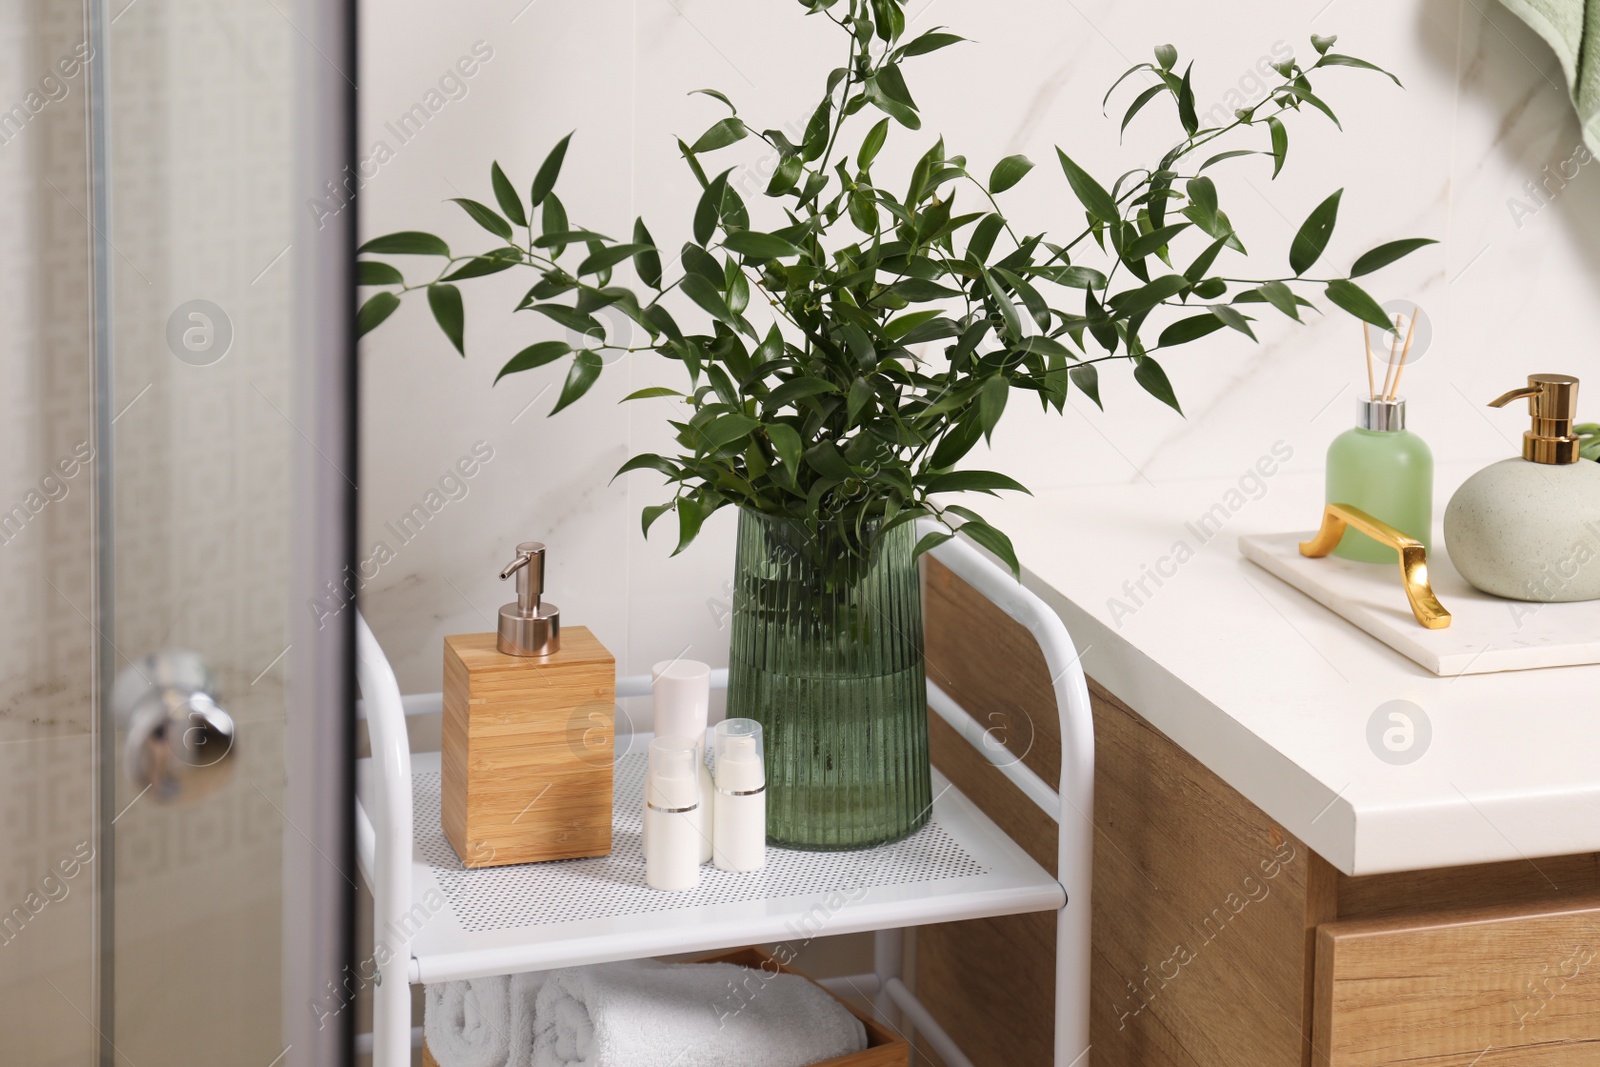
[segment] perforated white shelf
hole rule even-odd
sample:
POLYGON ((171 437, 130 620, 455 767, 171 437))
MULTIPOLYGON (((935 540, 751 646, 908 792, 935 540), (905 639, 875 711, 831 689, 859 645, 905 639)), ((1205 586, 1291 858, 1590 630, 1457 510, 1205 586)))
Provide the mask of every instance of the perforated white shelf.
MULTIPOLYGON (((613 852, 607 857, 474 870, 464 869, 442 832, 439 819, 439 756, 425 753, 413 756, 412 981, 430 982, 734 946, 1022 912, 1058 910, 1065 898, 1060 885, 935 771, 933 816, 928 825, 904 841, 864 851, 817 853, 770 848, 764 871, 739 875, 704 866, 698 890, 667 894, 645 887, 640 838, 643 754, 621 755, 616 766, 613 852)), ((365 807, 368 761, 362 761, 357 780, 365 807)))

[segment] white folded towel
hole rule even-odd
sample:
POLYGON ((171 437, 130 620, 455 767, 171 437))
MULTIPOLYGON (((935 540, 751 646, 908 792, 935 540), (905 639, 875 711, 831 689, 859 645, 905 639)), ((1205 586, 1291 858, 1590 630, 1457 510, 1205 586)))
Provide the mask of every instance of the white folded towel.
POLYGON ((533 1067, 801 1067, 867 1047, 863 1023, 826 991, 797 976, 724 964, 667 964, 649 959, 552 971, 537 999, 533 1067))
POLYGON ((430 984, 425 987, 424 1032, 429 1051, 441 1067, 532 1067, 535 1008, 536 999, 548 971, 430 984))

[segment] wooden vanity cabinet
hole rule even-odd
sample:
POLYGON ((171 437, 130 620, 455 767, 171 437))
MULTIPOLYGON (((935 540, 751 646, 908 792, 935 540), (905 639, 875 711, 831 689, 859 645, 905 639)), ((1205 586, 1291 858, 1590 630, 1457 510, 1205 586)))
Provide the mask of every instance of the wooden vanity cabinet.
MULTIPOLYGON (((1092 1067, 1593 1067, 1600 1062, 1600 855, 1588 855, 1363 877, 1344 876, 1129 707, 1090 680, 1097 749, 1092 994, 1092 1067)), ((919 997, 980 1067, 1047 1067, 1051 1062, 1054 916, 1033 915, 923 927, 916 932, 914 973, 919 997)), ((931 559, 923 572, 929 675, 1048 783, 1059 778, 1059 734, 1049 676, 1029 633, 931 559)), ((1048 870, 1056 863, 1056 825, 936 716, 931 716, 933 762, 1048 870)))

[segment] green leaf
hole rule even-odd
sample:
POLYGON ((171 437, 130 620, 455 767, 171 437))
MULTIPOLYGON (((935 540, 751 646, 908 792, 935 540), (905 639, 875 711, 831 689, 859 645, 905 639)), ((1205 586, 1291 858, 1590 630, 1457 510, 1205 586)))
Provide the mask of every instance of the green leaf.
POLYGON ((803 255, 802 250, 789 241, 771 234, 745 230, 727 234, 722 242, 722 246, 734 252, 754 260, 762 260, 803 255))
POLYGON ((573 351, 572 346, 563 340, 539 342, 529 346, 518 353, 502 367, 495 379, 495 384, 508 375, 543 366, 563 357, 573 351))
POLYGON ((1058 154, 1062 168, 1075 195, 1092 217, 1100 222, 1111 223, 1119 221, 1120 214, 1115 201, 1102 185, 1070 159, 1065 152, 1058 147, 1058 154))
POLYGON ((362 260, 357 263, 357 286, 364 286, 394 284, 403 284, 404 280, 400 271, 388 263, 372 260, 362 260))
POLYGON ((746 415, 738 413, 729 413, 717 417, 700 429, 701 440, 712 450, 719 449, 747 437, 760 425, 759 421, 746 415))
POLYGON ((978 470, 961 470, 934 475, 926 479, 925 490, 929 494, 973 491, 993 494, 996 490, 1004 490, 1030 493, 1025 487, 1013 479, 997 472, 978 470))
POLYGON ((358 338, 366 334, 386 320, 400 305, 400 298, 392 292, 383 291, 373 295, 359 309, 356 321, 358 338))
POLYGON ((1010 388, 1008 381, 1004 377, 997 375, 985 381, 978 394, 978 404, 979 420, 985 438, 992 440, 992 433, 1003 413, 1009 396, 1010 388))
POLYGON ((986 523, 969 521, 960 526, 960 531, 1004 562, 1015 578, 1020 579, 1020 566, 1011 541, 1004 533, 986 523))
POLYGON ((1331 66, 1343 66, 1368 70, 1380 73, 1391 79, 1396 85, 1403 88, 1402 83, 1394 74, 1369 62, 1351 56, 1326 52, 1316 63, 1316 67, 1331 66))
POLYGON ((983 269, 982 275, 988 289, 1000 312, 1007 331, 1013 340, 1020 341, 1023 336, 1020 316, 1014 304, 1001 288, 990 271, 983 269))
POLYGON ((1178 51, 1172 44, 1164 44, 1155 47, 1154 52, 1156 59, 1162 70, 1168 71, 1172 70, 1178 58, 1178 51))
POLYGON ((1360 319, 1384 330, 1393 330, 1394 326, 1381 305, 1364 290, 1348 280, 1335 279, 1326 286, 1325 293, 1330 302, 1360 319))
POLYGON ((1342 126, 1337 117, 1328 105, 1309 90, 1297 84, 1292 83, 1280 87, 1276 92, 1285 93, 1309 104, 1325 114, 1342 131, 1342 126))
POLYGON ((913 560, 926 552, 952 539, 954 535, 946 531, 936 531, 925 535, 915 545, 913 553, 913 560))
POLYGON ((1149 87, 1140 94, 1127 109, 1123 118, 1119 132, 1124 132, 1133 119, 1146 104, 1168 88, 1163 84, 1158 84, 1149 87))
POLYGON ((739 324, 722 295, 712 283, 700 275, 691 273, 686 275, 680 285, 683 292, 700 307, 715 318, 735 330, 739 330, 739 324))
POLYGON ((684 551, 698 534, 704 519, 704 513, 700 504, 695 498, 686 496, 678 498, 676 505, 679 521, 679 542, 672 555, 676 555, 684 551))
POLYGON ((1114 296, 1110 302, 1115 311, 1120 315, 1131 317, 1148 310, 1179 293, 1189 286, 1188 279, 1179 274, 1168 274, 1154 279, 1149 283, 1137 289, 1125 291, 1114 296))
POLYGON ((1172 238, 1176 236, 1191 225, 1188 221, 1165 226, 1142 235, 1128 246, 1124 254, 1127 259, 1142 259, 1166 247, 1172 238))
POLYGON ((603 234, 591 230, 578 229, 556 232, 546 232, 534 242, 536 247, 547 247, 577 243, 610 243, 613 239, 603 234))
POLYGON ((465 356, 464 347, 464 312, 459 289, 449 284, 438 283, 427 286, 427 297, 430 308, 438 325, 461 355, 465 356))
POLYGON ((613 475, 611 481, 624 474, 639 470, 655 470, 671 478, 677 478, 681 471, 673 462, 659 455, 646 453, 632 457, 621 466, 613 475))
POLYGON ((1216 164, 1230 159, 1253 155, 1262 154, 1255 150, 1243 149, 1222 152, 1207 158, 1198 169, 1200 172, 1216 164))
POLYGON ((693 220, 693 234, 695 242, 702 246, 709 245, 722 215, 721 209, 726 191, 728 172, 725 172, 709 183, 698 201, 693 220))
POLYGON ((549 414, 553 416, 587 393, 601 373, 603 362, 599 353, 588 350, 579 350, 576 354, 555 406, 549 414))
POLYGON ((1104 290, 1108 283, 1106 276, 1102 273, 1091 268, 1073 265, 1066 267, 1053 267, 1039 268, 1035 273, 1040 277, 1046 278, 1060 285, 1071 288, 1104 290))
POLYGON ((911 57, 926 54, 966 40, 965 38, 949 33, 933 30, 926 32, 897 51, 903 57, 911 57))
POLYGON ((618 264, 644 252, 655 251, 650 245, 626 243, 599 248, 584 259, 576 270, 579 275, 596 274, 609 270, 618 264))
POLYGON ((1099 395, 1097 367, 1086 364, 1070 368, 1069 375, 1072 383, 1085 393, 1097 406, 1103 410, 1103 405, 1099 395))
POLYGON ((785 382, 774 389, 763 400, 763 405, 770 411, 777 411, 803 397, 826 394, 835 394, 839 389, 832 383, 816 377, 799 377, 785 382))
POLYGON ((1199 126, 1191 78, 1192 62, 1182 77, 1178 94, 1178 110, 1181 123, 1188 134, 1192 137, 1197 133, 1199 126))
MULTIPOLYGON (((518 265, 520 259, 491 255, 486 256, 476 256, 466 261, 460 266, 443 277, 440 281, 455 281, 499 273, 518 265)), ((503 249, 509 253, 512 249, 503 249)))
POLYGON ((823 441, 806 450, 802 455, 806 464, 826 478, 834 480, 836 484, 852 477, 856 474, 833 441, 823 441))
POLYGON ((852 426, 856 425, 860 412, 873 400, 875 395, 871 385, 864 378, 858 377, 852 384, 847 395, 847 403, 846 420, 848 425, 852 426))
POLYGON ((634 266, 641 280, 650 287, 659 291, 662 287, 662 267, 661 260, 653 239, 642 219, 637 218, 633 233, 634 243, 643 249, 634 255, 634 266))
POLYGON ((1252 339, 1256 340, 1255 336, 1249 325, 1249 318, 1230 305, 1209 305, 1208 310, 1226 325, 1244 334, 1252 339))
POLYGON ((1327 245, 1333 231, 1343 190, 1339 189, 1326 199, 1313 210, 1302 225, 1292 243, 1289 255, 1289 261, 1293 275, 1300 276, 1321 256, 1327 245))
POLYGON ((996 195, 1014 187, 1036 166, 1027 156, 1018 154, 1004 158, 993 169, 989 182, 989 192, 996 195))
POLYGON ((857 156, 857 167, 860 172, 868 170, 886 142, 890 119, 886 118, 876 123, 864 138, 857 156))
POLYGON ((675 501, 664 504, 647 506, 642 509, 641 518, 642 533, 648 538, 649 529, 660 516, 672 510, 675 505, 675 501))
POLYGON ((619 403, 643 399, 667 397, 683 397, 682 392, 667 387, 655 386, 634 391, 623 398, 619 403))
POLYGON ((1398 260, 1422 247, 1437 243, 1434 239, 1412 238, 1394 241, 1376 247, 1359 257, 1350 270, 1350 277, 1358 277, 1373 272, 1398 260))
POLYGON ((531 186, 529 207, 538 208, 551 192, 558 178, 572 134, 568 133, 551 151, 540 167, 531 186))
POLYGON ((553 256, 559 257, 565 249, 565 243, 550 240, 553 236, 569 231, 569 222, 564 206, 555 193, 551 192, 545 197, 541 214, 541 238, 535 243, 542 247, 549 248, 553 256))
POLYGON ((921 278, 906 278, 891 285, 888 291, 893 295, 910 302, 921 302, 962 296, 961 291, 921 278))
POLYGON ((527 216, 516 190, 497 162, 493 162, 491 169, 491 182, 496 199, 501 211, 514 225, 527 226, 527 216))
POLYGON ((1216 239, 1201 253, 1185 271, 1185 277, 1192 283, 1199 284, 1212 266, 1223 248, 1227 245, 1229 238, 1225 236, 1216 239))
POLYGON ((1282 281, 1269 281, 1259 286, 1258 291, 1278 310, 1295 321, 1300 321, 1297 299, 1292 290, 1282 281))
POLYGON ((921 129, 921 119, 913 106, 897 98, 885 89, 881 71, 879 76, 869 80, 865 90, 866 99, 880 110, 907 128, 913 130, 921 129))
POLYGON ((749 131, 744 122, 736 117, 729 117, 720 121, 707 130, 691 147, 691 151, 697 154, 713 151, 732 145, 748 136, 749 131))
POLYGON ((792 477, 798 477, 803 449, 802 441, 797 431, 786 423, 766 423, 763 427, 781 464, 787 469, 792 477))
POLYGON ((730 112, 737 115, 737 108, 729 98, 719 90, 707 88, 703 89, 692 90, 688 95, 706 95, 719 101, 729 108, 730 112))
POLYGON ((497 213, 479 202, 465 198, 451 198, 451 201, 459 206, 475 221, 486 230, 505 240, 510 241, 513 231, 511 225, 497 213))
POLYGON ((1288 145, 1288 136, 1286 128, 1280 119, 1274 116, 1268 116, 1267 121, 1270 130, 1274 167, 1272 177, 1275 179, 1281 171, 1285 161, 1288 145))
POLYGON ((1135 381, 1154 397, 1171 407, 1181 415, 1182 411, 1171 385, 1164 371, 1156 361, 1146 356, 1136 359, 1134 374, 1135 381))
POLYGON ((1225 324, 1217 317, 1207 312, 1179 320, 1166 327, 1159 336, 1157 346, 1164 348, 1185 344, 1223 328, 1225 324))
POLYGON ((417 231, 402 231, 375 238, 358 247, 357 253, 430 255, 450 257, 450 250, 443 240, 434 235, 417 231))

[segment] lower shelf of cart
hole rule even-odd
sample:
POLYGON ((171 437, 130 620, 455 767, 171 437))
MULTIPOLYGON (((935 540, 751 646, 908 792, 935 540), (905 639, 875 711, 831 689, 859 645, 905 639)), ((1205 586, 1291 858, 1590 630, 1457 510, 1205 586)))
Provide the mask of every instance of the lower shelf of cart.
MULTIPOLYGON (((410 910, 404 933, 411 936, 411 981, 425 983, 753 944, 806 941, 814 937, 1001 915, 1057 910, 1066 902, 1063 887, 935 770, 931 821, 915 834, 889 845, 854 852, 810 852, 769 848, 764 870, 743 875, 703 866, 699 888, 678 894, 651 890, 644 883, 644 863, 639 847, 644 746, 636 744, 616 761, 613 852, 607 857, 466 870, 444 838, 439 819, 439 755, 413 756, 414 845, 410 910)), ((358 767, 358 803, 375 816, 368 790, 369 760, 358 767)), ((369 843, 360 859, 364 872, 374 869, 369 843)))

